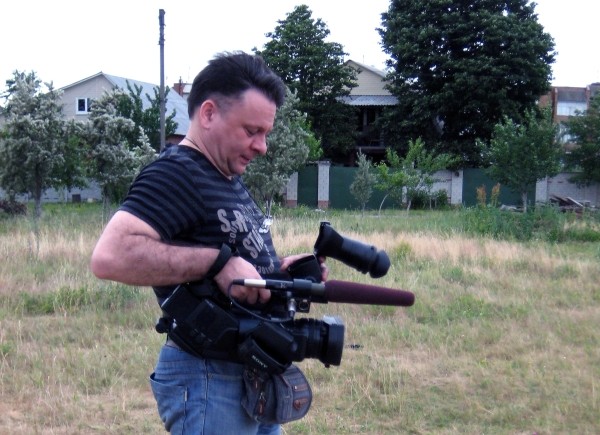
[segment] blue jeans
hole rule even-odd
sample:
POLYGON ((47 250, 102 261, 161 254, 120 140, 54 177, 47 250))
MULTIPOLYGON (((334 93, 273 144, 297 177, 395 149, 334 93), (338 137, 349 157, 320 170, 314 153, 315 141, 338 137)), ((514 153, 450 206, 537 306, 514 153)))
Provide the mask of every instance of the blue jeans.
POLYGON ((165 345, 161 350, 155 370, 150 377, 150 383, 157 403, 159 415, 165 426, 166 430, 173 434, 219 435, 234 434, 280 435, 280 426, 260 424, 252 419, 241 406, 241 400, 244 390, 242 378, 243 365, 225 361, 197 358, 177 348, 165 345))

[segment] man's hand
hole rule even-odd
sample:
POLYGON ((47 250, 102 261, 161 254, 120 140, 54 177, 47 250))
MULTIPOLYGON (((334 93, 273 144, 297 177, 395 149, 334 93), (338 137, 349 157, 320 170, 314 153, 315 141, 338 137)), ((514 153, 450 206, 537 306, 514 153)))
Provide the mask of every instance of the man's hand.
MULTIPOLYGON (((213 279, 217 284, 222 292, 227 295, 229 285, 235 279, 262 279, 252 264, 240 257, 233 256, 226 264, 223 268, 213 279)), ((234 298, 241 303, 255 304, 256 302, 267 303, 271 296, 270 290, 266 289, 234 285, 232 286, 230 296, 234 298)))
MULTIPOLYGON (((281 271, 285 271, 289 266, 299 260, 313 254, 296 254, 285 257, 281 259, 281 271)), ((321 279, 323 282, 327 280, 329 272, 329 270, 325 263, 326 257, 317 257, 321 268, 321 279)))

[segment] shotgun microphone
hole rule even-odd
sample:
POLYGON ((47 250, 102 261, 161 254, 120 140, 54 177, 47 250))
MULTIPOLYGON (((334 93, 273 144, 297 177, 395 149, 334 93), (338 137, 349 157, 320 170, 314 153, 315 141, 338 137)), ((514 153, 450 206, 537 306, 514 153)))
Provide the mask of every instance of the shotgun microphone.
POLYGON ((405 306, 413 306, 415 297, 412 292, 364 284, 334 280, 324 282, 324 298, 328 301, 332 302, 357 304, 380 305, 405 306))
POLYGON ((232 281, 232 285, 237 285, 283 291, 289 291, 297 296, 309 297, 313 296, 328 302, 375 305, 406 306, 413 306, 415 297, 412 292, 364 284, 335 280, 331 280, 321 283, 315 283, 309 280, 295 279, 290 281, 265 279, 237 279, 232 281))

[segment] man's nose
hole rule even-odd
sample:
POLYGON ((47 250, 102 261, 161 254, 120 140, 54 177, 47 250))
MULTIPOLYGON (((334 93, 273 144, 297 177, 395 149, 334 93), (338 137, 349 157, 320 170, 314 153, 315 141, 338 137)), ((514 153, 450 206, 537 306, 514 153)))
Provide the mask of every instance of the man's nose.
POLYGON ((256 137, 252 143, 252 147, 258 154, 262 155, 266 154, 267 150, 267 144, 266 135, 261 135, 256 137))

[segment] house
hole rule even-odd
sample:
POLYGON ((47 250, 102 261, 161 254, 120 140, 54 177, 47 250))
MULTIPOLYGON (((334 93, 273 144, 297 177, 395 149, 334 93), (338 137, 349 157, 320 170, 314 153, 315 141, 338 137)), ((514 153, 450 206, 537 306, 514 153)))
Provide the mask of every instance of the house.
MULTIPOLYGON (((397 98, 390 93, 385 87, 385 72, 370 66, 349 59, 345 64, 357 70, 357 86, 351 89, 349 96, 343 97, 341 101, 358 109, 356 127, 358 134, 356 145, 356 149, 378 160, 385 154, 385 146, 380 129, 376 126, 375 121, 380 117, 383 110, 386 106, 392 106, 397 104, 397 98)), ((187 99, 191 89, 192 84, 181 81, 173 84, 173 90, 179 94, 182 98, 187 99)))
POLYGON ((553 121, 558 123, 566 121, 569 117, 577 114, 577 112, 582 112, 588 109, 590 101, 600 90, 600 83, 593 83, 585 87, 552 87, 549 93, 540 98, 540 105, 544 106, 550 104, 552 108, 553 121))
POLYGON ((540 98, 539 105, 543 107, 551 106, 552 110, 552 118, 554 123, 559 124, 563 142, 567 151, 573 146, 569 136, 563 133, 566 131, 565 123, 569 118, 585 111, 589 108, 590 101, 600 90, 600 83, 594 83, 584 87, 551 87, 550 92, 540 98))
POLYGON ((181 78, 180 78, 179 82, 173 84, 173 90, 176 92, 185 99, 187 100, 188 97, 191 91, 192 85, 192 83, 187 83, 183 82, 181 78))
MULTIPOLYGON (((83 119, 88 116, 93 101, 101 97, 104 92, 117 88, 127 91, 127 83, 132 87, 138 86, 142 88, 141 94, 144 108, 149 107, 150 103, 145 96, 147 94, 154 98, 154 90, 158 85, 120 77, 100 72, 92 76, 61 88, 63 95, 63 114, 68 119, 83 119)), ((185 135, 188 129, 189 123, 187 108, 187 100, 171 89, 166 97, 166 108, 165 113, 168 117, 175 109, 175 116, 174 121, 178 124, 175 134, 166 138, 166 142, 178 143, 185 135)))
POLYGON ((351 89, 349 96, 342 98, 343 102, 358 109, 357 123, 356 127, 358 134, 356 145, 357 150, 376 159, 385 154, 385 145, 381 130, 377 127, 376 122, 381 115, 385 107, 397 105, 397 98, 390 93, 385 87, 385 81, 386 73, 375 68, 349 59, 345 64, 357 70, 357 86, 351 89))
MULTIPOLYGON (((107 74, 101 72, 62 88, 63 114, 66 119, 75 119, 82 120, 88 117, 93 101, 101 97, 104 92, 117 88, 127 91, 127 83, 143 88, 141 94, 144 108, 149 107, 150 103, 145 95, 154 96, 154 90, 157 85, 107 74)), ((166 98, 166 117, 175 111, 174 121, 178 124, 174 135, 166 137, 166 142, 179 143, 183 138, 188 130, 189 122, 187 111, 187 100, 171 89, 166 98)), ((101 200, 102 196, 97 184, 93 183, 87 188, 83 189, 75 188, 70 191, 49 189, 44 193, 42 200, 46 202, 71 201, 75 202, 84 201, 96 201, 101 200)), ((5 194, 0 188, 0 198, 4 198, 5 194)), ((26 201, 28 198, 19 198, 26 201)))

